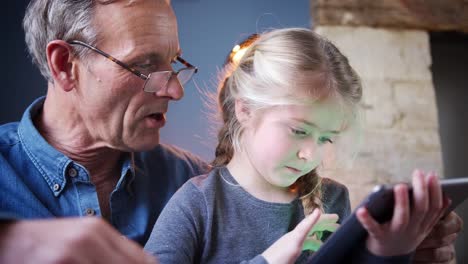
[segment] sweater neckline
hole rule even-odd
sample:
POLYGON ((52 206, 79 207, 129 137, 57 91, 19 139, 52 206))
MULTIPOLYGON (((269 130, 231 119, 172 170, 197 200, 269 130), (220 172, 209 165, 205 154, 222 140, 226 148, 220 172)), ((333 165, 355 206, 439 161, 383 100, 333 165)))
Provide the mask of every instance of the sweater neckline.
POLYGON ((290 209, 292 207, 296 207, 301 200, 297 197, 292 201, 287 203, 271 202, 260 199, 256 197, 250 193, 240 185, 232 175, 226 166, 222 166, 224 167, 219 168, 218 173, 217 173, 221 179, 223 183, 229 187, 229 188, 234 189, 237 194, 251 203, 258 206, 270 208, 280 210, 290 209))

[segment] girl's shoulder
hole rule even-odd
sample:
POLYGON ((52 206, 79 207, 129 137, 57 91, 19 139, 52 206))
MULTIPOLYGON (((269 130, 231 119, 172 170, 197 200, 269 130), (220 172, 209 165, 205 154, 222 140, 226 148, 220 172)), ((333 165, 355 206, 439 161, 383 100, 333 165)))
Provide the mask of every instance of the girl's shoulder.
POLYGON ((206 197, 210 197, 215 196, 219 189, 221 184, 220 169, 222 168, 214 167, 207 173, 196 176, 192 178, 184 184, 185 189, 190 189, 199 193, 206 197))
POLYGON ((186 184, 190 184, 201 191, 207 190, 217 182, 217 176, 219 173, 219 168, 213 167, 209 172, 191 178, 186 184))

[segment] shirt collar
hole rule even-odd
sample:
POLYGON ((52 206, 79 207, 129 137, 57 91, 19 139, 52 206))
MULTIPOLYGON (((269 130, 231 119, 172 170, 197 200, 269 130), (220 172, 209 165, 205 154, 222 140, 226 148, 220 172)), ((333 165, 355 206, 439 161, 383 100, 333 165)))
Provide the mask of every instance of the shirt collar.
MULTIPOLYGON (((33 102, 27 109, 23 115, 18 127, 18 134, 25 151, 48 185, 55 196, 59 196, 65 187, 67 180, 67 171, 70 165, 75 162, 57 150, 48 143, 39 132, 34 125, 33 120, 42 110, 45 99, 45 97, 40 97, 33 102)), ((116 187, 118 189, 126 186, 126 191, 131 192, 131 185, 135 176, 135 172, 131 162, 134 155, 126 155, 121 172, 121 176, 116 187)), ((88 174, 86 179, 90 180, 88 174)))
POLYGON ((135 170, 133 164, 134 154, 132 153, 127 154, 129 155, 125 155, 125 159, 122 166, 121 175, 119 180, 116 186, 116 189, 126 188, 124 189, 131 195, 133 195, 132 183, 133 183, 135 176, 135 170))
POLYGON ((34 125, 33 121, 34 117, 38 115, 42 109, 46 97, 40 97, 31 104, 24 113, 18 127, 18 134, 25 151, 47 183, 55 196, 58 196, 64 188, 66 183, 66 178, 65 176, 67 167, 72 161, 63 154, 54 148, 43 138, 34 125))

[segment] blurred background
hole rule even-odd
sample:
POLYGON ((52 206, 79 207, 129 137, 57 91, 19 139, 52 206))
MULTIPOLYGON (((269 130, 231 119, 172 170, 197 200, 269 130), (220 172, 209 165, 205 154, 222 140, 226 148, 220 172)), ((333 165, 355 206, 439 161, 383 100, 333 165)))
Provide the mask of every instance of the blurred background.
MULTIPOLYGON (((468 55, 468 4, 463 0, 442 1, 432 0, 391 1, 387 0, 370 1, 362 0, 306 0, 284 1, 280 0, 232 1, 208 0, 171 0, 179 22, 179 34, 183 57, 201 70, 185 88, 186 94, 183 100, 172 104, 168 116, 168 122, 161 135, 162 142, 174 144, 190 151, 209 161, 213 158, 216 140, 213 133, 216 129, 210 121, 201 91, 215 91, 218 78, 218 73, 232 47, 250 35, 273 28, 294 27, 311 27, 334 42, 350 60, 352 65, 362 77, 364 88, 362 107, 365 119, 363 134, 364 141, 356 158, 352 162, 352 169, 336 170, 325 176, 334 177, 349 187, 353 207, 378 183, 387 183, 409 179, 413 168, 436 171, 445 178, 468 177, 465 167, 468 157, 468 81, 467 77, 468 55)), ((28 0, 5 1, 1 17, 4 37, 0 43, 2 52, 1 75, 4 83, 0 92, 0 124, 19 120, 25 108, 37 97, 45 94, 47 85, 37 69, 33 66, 26 50, 21 23, 28 0)), ((457 240, 457 253, 458 263, 468 263, 467 247, 468 235, 465 231, 457 240)), ((457 210, 467 225, 468 221, 468 201, 457 210)))

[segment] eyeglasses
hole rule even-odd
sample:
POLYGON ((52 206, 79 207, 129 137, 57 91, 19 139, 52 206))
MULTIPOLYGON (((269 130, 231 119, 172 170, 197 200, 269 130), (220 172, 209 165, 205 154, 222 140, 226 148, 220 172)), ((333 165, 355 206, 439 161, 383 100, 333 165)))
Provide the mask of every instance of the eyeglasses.
POLYGON ((80 45, 90 49, 96 52, 117 64, 127 70, 134 74, 145 81, 143 88, 144 92, 152 93, 156 92, 161 89, 165 88, 172 76, 175 75, 180 85, 184 85, 192 78, 194 74, 198 72, 197 68, 186 61, 179 56, 176 57, 176 60, 186 66, 185 68, 182 68, 175 72, 173 71, 156 71, 146 75, 115 58, 103 51, 84 42, 76 40, 68 41, 69 44, 80 45))

